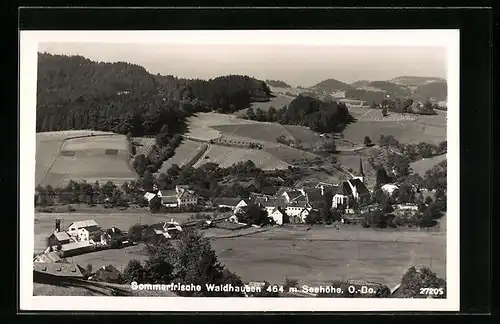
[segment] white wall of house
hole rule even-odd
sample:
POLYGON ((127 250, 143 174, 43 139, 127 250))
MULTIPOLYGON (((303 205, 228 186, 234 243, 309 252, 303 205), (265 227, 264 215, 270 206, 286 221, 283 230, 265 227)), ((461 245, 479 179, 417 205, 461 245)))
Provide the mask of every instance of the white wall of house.
POLYGON ((332 208, 337 208, 345 203, 347 204, 348 201, 348 197, 343 195, 337 194, 336 193, 333 197, 332 202, 332 208))
POLYGON ((90 239, 90 233, 86 228, 82 228, 78 230, 78 239, 81 241, 89 241, 90 239))
POLYGON ((292 217, 298 216, 304 213, 308 214, 311 209, 312 208, 301 207, 287 206, 285 210, 286 214, 292 217))
POLYGON ((280 210, 276 209, 268 215, 277 223, 275 224, 282 225, 283 223, 283 214, 280 210))
POLYGON ((191 197, 189 198, 178 198, 177 201, 178 206, 192 206, 197 204, 198 202, 198 201, 197 197, 191 197))

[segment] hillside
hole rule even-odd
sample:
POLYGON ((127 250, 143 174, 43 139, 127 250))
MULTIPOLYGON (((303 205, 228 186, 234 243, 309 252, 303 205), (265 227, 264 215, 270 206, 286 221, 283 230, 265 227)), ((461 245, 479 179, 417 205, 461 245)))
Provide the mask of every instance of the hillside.
POLYGON ((333 79, 327 79, 309 88, 318 91, 325 91, 330 92, 343 91, 352 90, 353 88, 352 86, 343 82, 333 79))
POLYGON ((438 101, 447 101, 447 83, 439 81, 440 82, 436 82, 428 83, 420 85, 415 89, 414 94, 414 98, 420 100, 426 100, 430 98, 434 98, 438 101))
POLYGON ((171 76, 152 75, 140 66, 123 62, 107 63, 92 61, 81 56, 53 55, 39 52, 36 132, 76 129, 89 129, 126 134, 130 132, 133 136, 156 135, 163 125, 167 125, 170 133, 182 133, 184 126, 183 122, 186 115, 199 111, 215 110, 226 113, 245 108, 255 101, 265 101, 270 99, 270 89, 264 82, 247 76, 235 75, 223 76, 209 80, 191 80, 181 79, 171 76))
POLYGON ((388 81, 390 82, 401 85, 408 86, 418 86, 426 84, 432 82, 445 82, 447 81, 441 78, 431 77, 406 76, 400 76, 394 78, 388 81))
POLYGON ((283 81, 279 80, 266 80, 266 84, 271 87, 289 88, 292 86, 283 81))

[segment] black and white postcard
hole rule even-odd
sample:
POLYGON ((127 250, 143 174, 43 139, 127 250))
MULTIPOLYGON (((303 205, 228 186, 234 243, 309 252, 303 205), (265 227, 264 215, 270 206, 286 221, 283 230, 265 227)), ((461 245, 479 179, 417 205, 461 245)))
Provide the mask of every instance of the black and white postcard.
POLYGON ((20 234, 20 306, 22 310, 112 311, 455 311, 459 306, 459 30, 173 30, 169 31, 20 31, 20 234))

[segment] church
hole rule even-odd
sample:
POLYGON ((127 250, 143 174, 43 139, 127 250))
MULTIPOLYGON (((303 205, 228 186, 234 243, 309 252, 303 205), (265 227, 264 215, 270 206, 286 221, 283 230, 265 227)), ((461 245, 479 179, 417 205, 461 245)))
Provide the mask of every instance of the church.
POLYGON ((362 161, 361 156, 359 162, 359 167, 356 173, 352 175, 352 178, 340 184, 335 191, 332 202, 332 208, 339 208, 341 207, 350 208, 354 202, 361 204, 366 200, 370 200, 370 192, 364 183, 364 176, 362 161))

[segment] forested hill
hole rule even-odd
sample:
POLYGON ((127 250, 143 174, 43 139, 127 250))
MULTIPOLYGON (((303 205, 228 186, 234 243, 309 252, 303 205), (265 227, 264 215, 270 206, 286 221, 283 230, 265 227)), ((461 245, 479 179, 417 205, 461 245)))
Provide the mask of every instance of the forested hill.
POLYGON ((216 110, 223 113, 228 113, 248 107, 251 102, 268 100, 271 92, 265 82, 246 76, 235 75, 223 76, 209 80, 191 80, 178 78, 171 76, 152 75, 140 66, 124 62, 108 63, 95 62, 80 56, 53 55, 39 52, 38 59, 37 114, 37 132, 76 129, 91 129, 124 133, 131 133, 135 136, 140 136, 145 134, 156 135, 164 125, 168 125, 169 133, 181 133, 184 118, 194 112, 216 110))

